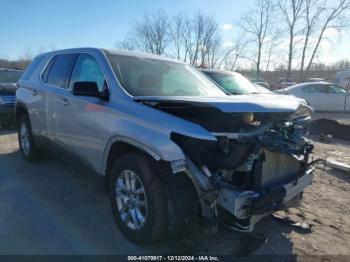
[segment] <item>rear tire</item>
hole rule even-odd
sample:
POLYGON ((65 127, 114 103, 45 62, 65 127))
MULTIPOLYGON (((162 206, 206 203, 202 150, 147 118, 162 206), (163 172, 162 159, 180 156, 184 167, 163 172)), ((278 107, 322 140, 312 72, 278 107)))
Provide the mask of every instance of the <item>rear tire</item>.
POLYGON ((38 149, 33 138, 32 132, 30 124, 29 118, 27 115, 23 115, 19 120, 18 125, 18 138, 20 151, 23 158, 24 159, 31 162, 40 159, 41 155, 41 153, 38 149))

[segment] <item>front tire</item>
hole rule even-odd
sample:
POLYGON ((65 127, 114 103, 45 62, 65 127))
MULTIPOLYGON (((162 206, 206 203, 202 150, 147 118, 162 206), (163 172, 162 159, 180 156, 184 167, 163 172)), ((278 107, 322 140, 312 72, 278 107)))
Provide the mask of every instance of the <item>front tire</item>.
POLYGON ((108 186, 112 210, 115 220, 121 231, 129 240, 141 244, 154 242, 163 238, 166 236, 169 224, 167 208, 167 195, 164 186, 157 176, 155 171, 152 167, 152 159, 139 153, 131 152, 133 153, 127 153, 118 158, 113 167, 110 174, 108 186))
POLYGON ((27 115, 23 115, 20 119, 18 123, 18 138, 20 151, 23 158, 27 161, 31 161, 31 162, 39 159, 41 154, 40 153, 40 152, 36 146, 34 141, 30 124, 29 118, 27 115))

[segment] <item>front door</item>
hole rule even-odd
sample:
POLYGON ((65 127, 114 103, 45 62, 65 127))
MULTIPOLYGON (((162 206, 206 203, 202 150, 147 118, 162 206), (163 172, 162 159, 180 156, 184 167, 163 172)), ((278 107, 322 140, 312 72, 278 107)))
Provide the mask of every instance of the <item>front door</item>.
POLYGON ((341 87, 334 84, 332 84, 327 86, 327 101, 323 101, 327 104, 327 111, 342 111, 346 110, 346 97, 347 93, 345 89, 341 87))
POLYGON ((106 116, 109 115, 105 106, 109 101, 94 97, 80 96, 74 96, 71 92, 75 82, 96 82, 100 92, 107 88, 107 82, 100 66, 96 58, 88 53, 80 53, 77 57, 71 73, 66 95, 64 97, 66 104, 61 104, 59 111, 59 122, 57 139, 66 147, 86 162, 98 169, 100 163, 107 137, 105 132, 108 128, 108 121, 105 121, 106 116))

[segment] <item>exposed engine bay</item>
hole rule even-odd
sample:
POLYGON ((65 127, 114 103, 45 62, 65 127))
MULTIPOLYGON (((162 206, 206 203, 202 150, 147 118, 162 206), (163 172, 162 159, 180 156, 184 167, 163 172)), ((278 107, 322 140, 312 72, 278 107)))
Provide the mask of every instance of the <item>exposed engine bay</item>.
POLYGON ((197 124, 203 127, 216 137, 216 141, 203 140, 173 133, 170 138, 180 146, 188 158, 187 163, 191 173, 201 177, 197 183, 200 192, 202 209, 208 206, 207 211, 203 210, 204 215, 208 217, 216 217, 234 229, 242 231, 251 231, 253 227, 252 216, 261 215, 285 208, 292 202, 298 202, 301 198, 303 189, 311 183, 313 169, 308 166, 309 154, 313 151, 313 146, 309 140, 304 137, 310 117, 310 109, 302 104, 295 112, 250 112, 224 113, 217 108, 200 103, 174 102, 167 102, 144 102, 147 104, 158 109, 197 124), (203 179, 203 173, 207 180, 203 179))

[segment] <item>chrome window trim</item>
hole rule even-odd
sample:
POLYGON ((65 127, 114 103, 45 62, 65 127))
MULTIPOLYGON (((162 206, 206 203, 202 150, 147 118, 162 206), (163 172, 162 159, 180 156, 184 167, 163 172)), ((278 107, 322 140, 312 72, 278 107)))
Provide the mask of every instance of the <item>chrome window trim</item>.
MULTIPOLYGON (((97 61, 100 68, 103 74, 107 84, 107 88, 109 93, 110 93, 110 86, 109 81, 104 70, 98 57, 94 54, 88 51, 80 51, 76 52, 68 51, 69 52, 56 53, 52 53, 51 56, 46 63, 41 72, 39 78, 40 82, 42 85, 46 85, 53 88, 57 88, 61 90, 66 90, 70 92, 72 91, 69 87, 65 88, 59 86, 44 82, 43 79, 43 75, 45 71, 50 63, 56 56, 68 54, 75 54, 78 56, 81 54, 87 54, 92 56, 97 61)), ((72 69, 73 71, 76 62, 76 60, 73 65, 72 69)), ((68 80, 70 81, 71 74, 68 80)))
POLYGON ((127 92, 119 80, 111 64, 109 58, 108 60, 108 56, 102 49, 101 51, 102 53, 107 62, 108 65, 118 85, 122 92, 126 95, 132 99, 134 99, 134 96, 133 96, 127 92))

